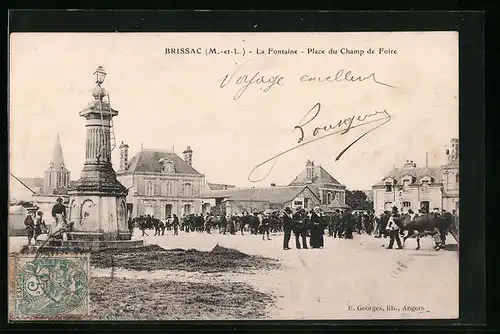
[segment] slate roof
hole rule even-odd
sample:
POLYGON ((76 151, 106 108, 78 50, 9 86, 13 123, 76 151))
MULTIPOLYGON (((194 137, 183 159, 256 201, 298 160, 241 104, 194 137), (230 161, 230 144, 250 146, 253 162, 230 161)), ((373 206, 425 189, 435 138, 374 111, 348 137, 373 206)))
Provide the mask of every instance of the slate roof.
POLYGON ((410 175, 416 178, 415 182, 419 182, 420 179, 427 175, 433 176, 435 183, 442 183, 441 168, 421 167, 413 167, 411 168, 393 168, 385 177, 375 184, 375 186, 380 185, 384 185, 384 180, 390 177, 395 179, 399 182, 405 175, 410 175))
POLYGON ((222 197, 232 201, 254 201, 258 202, 281 203, 287 202, 292 200, 308 186, 272 186, 274 187, 258 188, 235 189, 218 191, 206 191, 201 197, 210 198, 222 197))
POLYGON ((336 197, 330 204, 326 205, 321 205, 320 208, 321 208, 325 211, 339 209, 349 208, 350 207, 346 204, 341 203, 336 197))
POLYGON ((222 190, 236 188, 236 186, 235 185, 231 185, 215 183, 208 183, 207 181, 207 184, 210 190, 222 190))
POLYGON ((140 172, 155 173, 161 173, 163 166, 159 161, 163 158, 167 160, 171 160, 174 164, 175 173, 196 175, 197 176, 203 176, 201 174, 175 153, 171 151, 152 150, 143 148, 140 152, 135 155, 129 162, 129 167, 124 173, 140 172))
MULTIPOLYGON (((331 175, 321 166, 313 166, 313 184, 335 184, 340 185, 342 184, 338 181, 331 175)), ((306 172, 306 168, 288 185, 303 185, 308 184, 306 172)))
MULTIPOLYGON (((43 188, 44 184, 44 178, 36 177, 20 177, 19 179, 29 187, 33 189, 34 190, 36 190, 32 188, 43 188)), ((18 181, 14 179, 15 180, 11 182, 18 182, 18 181)))

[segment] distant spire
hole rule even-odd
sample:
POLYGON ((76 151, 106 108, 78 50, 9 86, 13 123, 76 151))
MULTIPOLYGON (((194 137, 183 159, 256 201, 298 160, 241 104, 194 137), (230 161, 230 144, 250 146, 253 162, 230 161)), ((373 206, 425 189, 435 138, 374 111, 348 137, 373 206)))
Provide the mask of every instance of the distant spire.
POLYGON ((53 167, 53 169, 62 169, 64 166, 64 161, 63 154, 59 135, 57 132, 57 135, 55 145, 53 151, 52 157, 51 164, 53 167))

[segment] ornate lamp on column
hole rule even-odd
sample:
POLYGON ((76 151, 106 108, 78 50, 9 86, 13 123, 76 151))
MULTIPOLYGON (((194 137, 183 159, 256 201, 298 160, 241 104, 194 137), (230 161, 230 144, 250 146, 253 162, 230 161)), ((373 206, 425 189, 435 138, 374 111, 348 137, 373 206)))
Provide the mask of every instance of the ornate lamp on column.
POLYGON ((96 85, 92 91, 93 99, 84 110, 79 113, 86 121, 86 148, 85 161, 80 178, 68 192, 70 196, 70 221, 74 222, 74 231, 73 236, 75 240, 111 241, 120 240, 130 240, 131 236, 127 227, 127 219, 126 198, 128 191, 117 179, 111 161, 112 118, 118 115, 118 111, 112 108, 109 102, 109 97, 102 85, 106 77, 106 72, 100 65, 94 73, 96 77, 96 85))

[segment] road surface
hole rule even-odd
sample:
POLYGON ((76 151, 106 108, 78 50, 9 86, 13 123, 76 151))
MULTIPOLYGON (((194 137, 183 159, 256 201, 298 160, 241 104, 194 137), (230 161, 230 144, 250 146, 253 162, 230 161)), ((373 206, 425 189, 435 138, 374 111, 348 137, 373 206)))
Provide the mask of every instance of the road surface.
MULTIPOLYGON (((452 319, 458 317, 458 252, 448 250, 434 251, 432 238, 421 238, 421 250, 415 251, 416 242, 410 239, 403 250, 387 250, 381 246, 388 244, 388 239, 377 239, 372 236, 355 234, 353 240, 339 239, 325 236, 325 247, 321 249, 294 249, 293 235, 290 243, 292 250, 282 251, 282 235, 272 235, 272 240, 263 241, 259 235, 222 235, 216 232, 209 235, 205 233, 185 233, 181 231, 175 237, 170 230, 163 236, 153 236, 150 230, 150 236, 144 237, 145 244, 156 244, 164 248, 196 249, 210 251, 216 244, 237 249, 248 254, 260 255, 280 259, 285 269, 251 274, 202 274, 179 272, 133 272, 122 270, 113 274, 127 277, 154 278, 166 277, 173 279, 200 281, 223 280, 245 281, 261 291, 271 293, 278 298, 276 304, 268 310, 270 319, 418 319, 429 318, 452 319)), ((10 239, 10 250, 15 251, 27 239, 16 237, 10 239)), ((95 269, 93 274, 102 276, 110 273, 95 269)), ((133 238, 141 238, 141 232, 136 230, 133 238)), ((454 243, 453 237, 449 236, 447 242, 454 243)))

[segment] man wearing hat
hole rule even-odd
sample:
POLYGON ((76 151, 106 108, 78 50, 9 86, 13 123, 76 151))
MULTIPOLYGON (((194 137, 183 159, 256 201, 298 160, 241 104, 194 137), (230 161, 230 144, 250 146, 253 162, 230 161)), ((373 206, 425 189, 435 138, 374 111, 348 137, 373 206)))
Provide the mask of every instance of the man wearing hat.
POLYGON ((344 219, 345 233, 344 238, 347 239, 353 239, 354 219, 352 212, 350 208, 347 208, 345 214, 343 218, 344 219))
POLYGON ((396 219, 398 219, 399 215, 397 207, 393 207, 392 213, 388 221, 387 227, 388 233, 390 237, 390 241, 388 246, 387 249, 392 249, 394 244, 395 239, 397 244, 397 249, 402 249, 402 246, 401 241, 399 235, 399 227, 396 223, 396 219))
POLYGON ((302 249, 300 248, 308 249, 306 235, 306 215, 304 210, 303 210, 299 207, 296 212, 293 216, 293 230, 295 238, 296 246, 297 249, 302 249), (301 247, 300 238, 302 239, 302 245, 301 247))
POLYGON ((28 239, 28 245, 31 244, 31 240, 33 239, 35 230, 35 224, 33 219, 35 215, 36 211, 36 209, 28 209, 28 214, 25 219, 24 221, 24 225, 26 226, 27 235, 28 239))
POLYGON ((45 222, 43 219, 43 212, 38 210, 37 215, 38 216, 35 223, 35 233, 34 235, 35 243, 38 237, 38 236, 44 233, 47 233, 47 230, 45 222))
POLYGON ((285 213, 283 217, 283 229, 284 233, 283 248, 285 250, 290 250, 289 243, 291 236, 293 222, 292 211, 288 206, 286 209, 285 207, 285 213))
POLYGON ((57 227, 59 222, 66 220, 66 208, 61 197, 57 197, 57 203, 53 206, 52 211, 52 215, 55 220, 55 227, 57 227))

